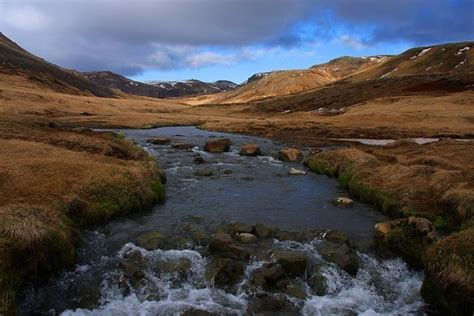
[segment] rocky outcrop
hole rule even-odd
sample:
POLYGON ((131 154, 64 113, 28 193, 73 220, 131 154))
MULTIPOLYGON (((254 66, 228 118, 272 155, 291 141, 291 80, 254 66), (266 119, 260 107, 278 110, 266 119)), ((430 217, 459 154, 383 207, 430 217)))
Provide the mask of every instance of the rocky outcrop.
POLYGON ((261 150, 259 145, 257 144, 247 144, 243 145, 239 153, 240 155, 245 156, 257 156, 261 154, 261 150))
POLYGON ((226 138, 221 138, 223 139, 211 140, 210 140, 205 143, 204 150, 208 152, 215 153, 219 153, 226 152, 230 150, 231 141, 230 140, 226 138))
POLYGON ((278 159, 285 162, 299 162, 303 160, 303 156, 302 152, 298 149, 294 148, 287 148, 280 150, 280 151, 278 155, 278 159))
POLYGON ((400 256, 409 264, 416 268, 422 268, 423 264, 422 257, 427 247, 440 239, 435 227, 428 219, 424 218, 411 216, 407 218, 386 222, 376 224, 375 226, 378 250, 383 253, 388 251, 400 256))

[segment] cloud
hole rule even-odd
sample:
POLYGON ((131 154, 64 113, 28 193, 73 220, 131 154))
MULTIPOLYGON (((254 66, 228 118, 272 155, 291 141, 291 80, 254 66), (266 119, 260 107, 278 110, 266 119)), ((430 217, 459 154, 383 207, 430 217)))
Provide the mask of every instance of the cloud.
POLYGON ((108 69, 127 75, 134 75, 149 69, 158 69, 162 70, 205 67, 215 65, 231 65, 243 60, 263 58, 262 49, 298 54, 313 44, 335 39, 355 49, 365 49, 369 44, 397 41, 407 41, 416 44, 425 44, 474 39, 474 28, 472 16, 474 2, 470 0, 383 0, 224 0, 93 0, 71 1, 49 0, 0 0, 0 30, 32 52, 63 66, 80 70, 108 69))

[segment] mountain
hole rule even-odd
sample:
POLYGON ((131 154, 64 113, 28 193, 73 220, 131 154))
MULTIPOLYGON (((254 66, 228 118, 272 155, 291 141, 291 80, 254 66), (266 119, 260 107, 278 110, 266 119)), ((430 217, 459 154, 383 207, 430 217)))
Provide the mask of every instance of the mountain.
MULTIPOLYGON (((252 76, 240 87, 234 91, 207 96, 203 96, 184 100, 190 104, 223 104, 256 102, 265 103, 267 99, 269 107, 276 106, 275 99, 293 100, 297 102, 316 104, 311 96, 307 99, 307 94, 317 90, 316 96, 325 100, 323 106, 338 99, 343 99, 340 93, 345 93, 351 89, 368 89, 368 91, 361 90, 355 100, 366 100, 360 96, 380 96, 399 93, 403 90, 407 90, 442 89, 459 90, 470 84, 474 67, 474 42, 461 42, 425 47, 413 48, 399 55, 393 56, 386 55, 363 57, 343 57, 335 59, 323 64, 313 66, 308 69, 270 72, 256 74, 252 76), (431 88, 423 85, 433 85, 431 88)), ((355 99, 346 98, 341 104, 348 104, 355 99)))
POLYGON ((236 89, 239 86, 231 81, 221 80, 214 82, 205 82, 194 79, 189 80, 181 81, 148 81, 147 83, 154 86, 163 89, 170 96, 177 97, 195 95, 206 94, 210 94, 229 91, 236 89))
POLYGON ((65 69, 48 62, 43 59, 32 54, 22 48, 17 44, 9 39, 4 34, 0 33, 0 73, 11 75, 21 75, 44 87, 57 91, 71 94, 86 95, 91 95, 101 97, 115 97, 116 93, 110 89, 93 83, 76 71, 65 69))

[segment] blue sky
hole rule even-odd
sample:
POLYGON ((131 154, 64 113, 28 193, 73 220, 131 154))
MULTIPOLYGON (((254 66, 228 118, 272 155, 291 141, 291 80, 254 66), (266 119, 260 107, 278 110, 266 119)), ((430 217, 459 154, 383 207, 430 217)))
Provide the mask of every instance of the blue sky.
POLYGON ((223 79, 242 82, 254 73, 282 69, 305 68, 343 55, 362 56, 382 54, 397 54, 411 47, 474 40, 474 1, 470 0, 237 0, 33 0, 0 0, 0 30, 28 50, 58 65, 82 71, 110 70, 140 81, 153 80, 180 80, 192 78, 208 81, 223 79))

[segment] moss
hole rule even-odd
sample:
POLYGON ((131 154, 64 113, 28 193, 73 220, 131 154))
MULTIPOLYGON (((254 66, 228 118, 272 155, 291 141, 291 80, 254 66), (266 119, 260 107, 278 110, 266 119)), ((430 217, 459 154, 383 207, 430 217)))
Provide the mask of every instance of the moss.
POLYGON ((156 128, 160 125, 156 124, 147 124, 143 126, 142 125, 142 129, 151 129, 156 128))
POLYGON ((423 266, 422 256, 425 248, 422 238, 418 238, 407 233, 406 231, 399 227, 392 229, 386 239, 387 247, 393 251, 394 251, 404 259, 410 266, 421 269, 423 266))
POLYGON ((154 200, 157 202, 162 202, 165 198, 166 191, 165 188, 164 184, 163 184, 161 179, 153 182, 151 186, 152 190, 154 193, 154 200))
POLYGON ((308 161, 308 165, 310 169, 314 172, 321 174, 327 175, 333 177, 337 175, 337 168, 333 166, 325 160, 321 159, 319 159, 316 156, 311 158, 308 161))

